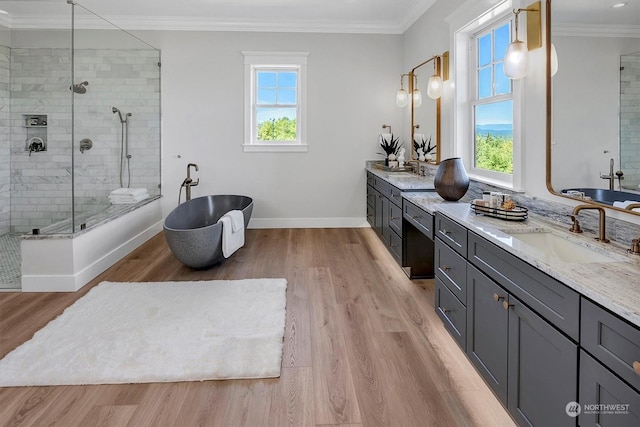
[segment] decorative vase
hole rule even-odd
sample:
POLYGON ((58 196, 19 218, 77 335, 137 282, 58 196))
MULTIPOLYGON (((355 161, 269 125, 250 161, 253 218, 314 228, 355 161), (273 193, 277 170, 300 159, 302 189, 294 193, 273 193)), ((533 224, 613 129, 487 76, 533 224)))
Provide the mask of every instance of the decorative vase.
POLYGON ((437 193, 444 199, 448 201, 456 201, 463 197, 467 191, 469 186, 469 179, 464 166, 463 162, 461 158, 450 158, 442 161, 438 167, 434 180, 434 185, 437 193))

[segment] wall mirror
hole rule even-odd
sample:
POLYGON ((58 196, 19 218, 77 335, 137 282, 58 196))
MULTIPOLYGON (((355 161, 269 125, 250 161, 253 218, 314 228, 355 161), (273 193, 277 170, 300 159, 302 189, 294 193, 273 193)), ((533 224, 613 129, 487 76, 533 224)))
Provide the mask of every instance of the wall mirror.
POLYGON ((547 0, 547 81, 547 186, 553 194, 580 199, 585 195, 587 201, 606 207, 640 215, 640 209, 633 211, 626 209, 631 204, 640 203, 640 111, 637 107, 640 102, 640 95, 637 84, 640 79, 640 0, 630 0, 612 8, 614 2, 604 2, 600 0, 547 0))
POLYGON ((440 55, 436 55, 417 65, 408 73, 409 85, 409 102, 411 110, 411 158, 415 160, 424 161, 434 164, 440 163, 441 131, 441 98, 444 81, 448 80, 449 51, 440 55))

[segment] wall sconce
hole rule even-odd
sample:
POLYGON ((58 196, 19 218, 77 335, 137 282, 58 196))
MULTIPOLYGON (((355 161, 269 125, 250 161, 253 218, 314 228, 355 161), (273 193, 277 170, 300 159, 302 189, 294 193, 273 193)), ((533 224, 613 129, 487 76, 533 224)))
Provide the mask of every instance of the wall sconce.
POLYGON ((407 91, 404 90, 403 83, 403 78, 406 76, 413 76, 415 84, 411 85, 413 88, 411 95, 412 102, 414 107, 419 107, 422 103, 422 96, 417 84, 417 76, 411 72, 407 74, 401 74, 401 87, 398 91, 396 95, 396 103, 398 107, 402 108, 407 106, 409 98, 407 91))
POLYGON ((403 85, 403 80, 404 76, 408 76, 408 74, 402 74, 401 77, 401 86, 396 95, 396 103, 398 107, 403 108, 408 104, 408 95, 406 91, 404 90, 403 85))
POLYGON ((438 73, 437 64, 438 59, 433 61, 434 74, 429 78, 427 86, 427 93, 428 97, 435 100, 441 97, 443 88, 443 82, 441 77, 438 73))
POLYGON ((512 10, 515 15, 515 40, 508 46, 504 60, 504 67, 505 75, 511 79, 519 79, 525 77, 528 71, 528 51, 541 47, 541 1, 536 1, 524 9, 512 10), (518 18, 521 11, 527 12, 527 43, 523 42, 518 39, 518 18))

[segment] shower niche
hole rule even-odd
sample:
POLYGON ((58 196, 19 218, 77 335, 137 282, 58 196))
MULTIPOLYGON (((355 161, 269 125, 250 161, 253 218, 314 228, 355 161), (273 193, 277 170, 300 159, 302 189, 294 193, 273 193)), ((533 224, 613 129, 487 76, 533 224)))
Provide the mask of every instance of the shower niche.
POLYGON ((43 152, 47 150, 47 115, 23 115, 24 125, 26 129, 26 135, 25 150, 29 153, 29 157, 33 153, 43 152))

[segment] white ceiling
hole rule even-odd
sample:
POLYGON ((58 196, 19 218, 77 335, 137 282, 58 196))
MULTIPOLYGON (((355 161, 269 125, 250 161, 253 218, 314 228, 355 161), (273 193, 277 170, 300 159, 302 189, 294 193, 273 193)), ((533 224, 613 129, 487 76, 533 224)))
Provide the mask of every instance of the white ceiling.
MULTIPOLYGON (((199 30, 285 31, 371 33, 401 34, 433 4, 436 0, 76 0, 76 4, 86 8, 123 28, 138 30, 148 29, 199 30)), ((7 11, 8 15, 0 16, 0 23, 11 28, 69 28, 71 8, 65 0, 21 0, 17 1, 0 1, 0 9, 7 11)), ((109 28, 106 24, 79 8, 75 7, 77 28, 109 28)))

